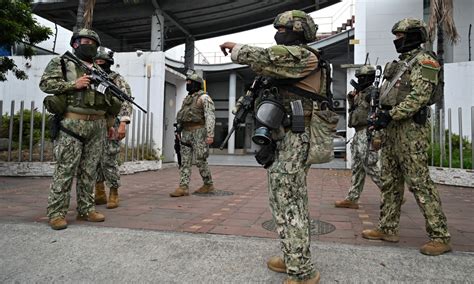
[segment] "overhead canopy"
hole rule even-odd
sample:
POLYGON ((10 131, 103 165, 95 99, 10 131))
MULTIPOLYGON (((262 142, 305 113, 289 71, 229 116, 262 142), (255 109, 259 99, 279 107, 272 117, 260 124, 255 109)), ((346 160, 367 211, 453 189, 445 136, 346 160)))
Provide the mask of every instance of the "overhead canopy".
MULTIPOLYGON (((164 35, 165 39, 164 47, 168 49, 185 42, 186 36, 190 36, 197 40, 243 31, 271 24, 276 14, 289 10, 299 9, 309 13, 336 3, 341 0, 301 0, 291 1, 269 0, 210 0, 190 1, 168 0, 97 0, 93 15, 93 29, 98 32, 104 45, 116 51, 150 50, 152 18, 157 10, 161 11, 165 21, 164 35)), ((71 30, 75 26, 78 0, 53 1, 37 0, 33 4, 33 12, 38 15, 71 30)))

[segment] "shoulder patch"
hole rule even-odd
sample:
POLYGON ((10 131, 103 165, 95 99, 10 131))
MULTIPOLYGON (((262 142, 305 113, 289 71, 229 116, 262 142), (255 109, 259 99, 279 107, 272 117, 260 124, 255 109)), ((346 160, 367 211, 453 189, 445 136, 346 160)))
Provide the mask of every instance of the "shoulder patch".
POLYGON ((425 59, 420 61, 420 64, 424 66, 428 66, 434 68, 440 68, 440 67, 439 63, 435 60, 429 59, 425 59))
POLYGON ((421 75, 423 80, 436 84, 438 84, 438 79, 440 68, 436 61, 432 62, 431 60, 429 63, 421 64, 421 75))

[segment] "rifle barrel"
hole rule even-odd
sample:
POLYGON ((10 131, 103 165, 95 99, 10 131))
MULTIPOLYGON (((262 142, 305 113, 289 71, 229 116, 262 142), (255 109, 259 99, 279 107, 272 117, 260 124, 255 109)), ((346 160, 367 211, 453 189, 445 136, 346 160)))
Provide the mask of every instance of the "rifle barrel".
POLYGON ((226 145, 231 136, 235 130, 236 128, 236 126, 233 126, 219 148, 221 150, 223 150, 224 146, 226 145))

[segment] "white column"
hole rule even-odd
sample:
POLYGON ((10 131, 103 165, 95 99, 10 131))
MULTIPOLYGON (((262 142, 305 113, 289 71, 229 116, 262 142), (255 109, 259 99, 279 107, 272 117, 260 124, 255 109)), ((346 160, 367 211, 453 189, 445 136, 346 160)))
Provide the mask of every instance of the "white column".
MULTIPOLYGON (((231 111, 235 107, 236 97, 236 83, 237 75, 235 71, 234 71, 230 73, 229 80, 229 108, 228 115, 229 113, 228 122, 228 131, 232 131, 231 130, 233 123, 234 116, 231 111)), ((228 154, 234 154, 235 152, 235 132, 230 138, 228 142, 228 154)))

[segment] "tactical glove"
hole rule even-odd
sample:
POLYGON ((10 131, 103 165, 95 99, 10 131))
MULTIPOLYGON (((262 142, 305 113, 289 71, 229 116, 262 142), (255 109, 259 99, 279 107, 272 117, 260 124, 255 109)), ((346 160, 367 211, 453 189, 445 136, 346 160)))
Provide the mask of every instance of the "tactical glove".
POLYGON ((391 122, 392 118, 388 110, 379 110, 375 115, 375 119, 373 123, 375 130, 378 130, 386 128, 390 122, 391 122))

